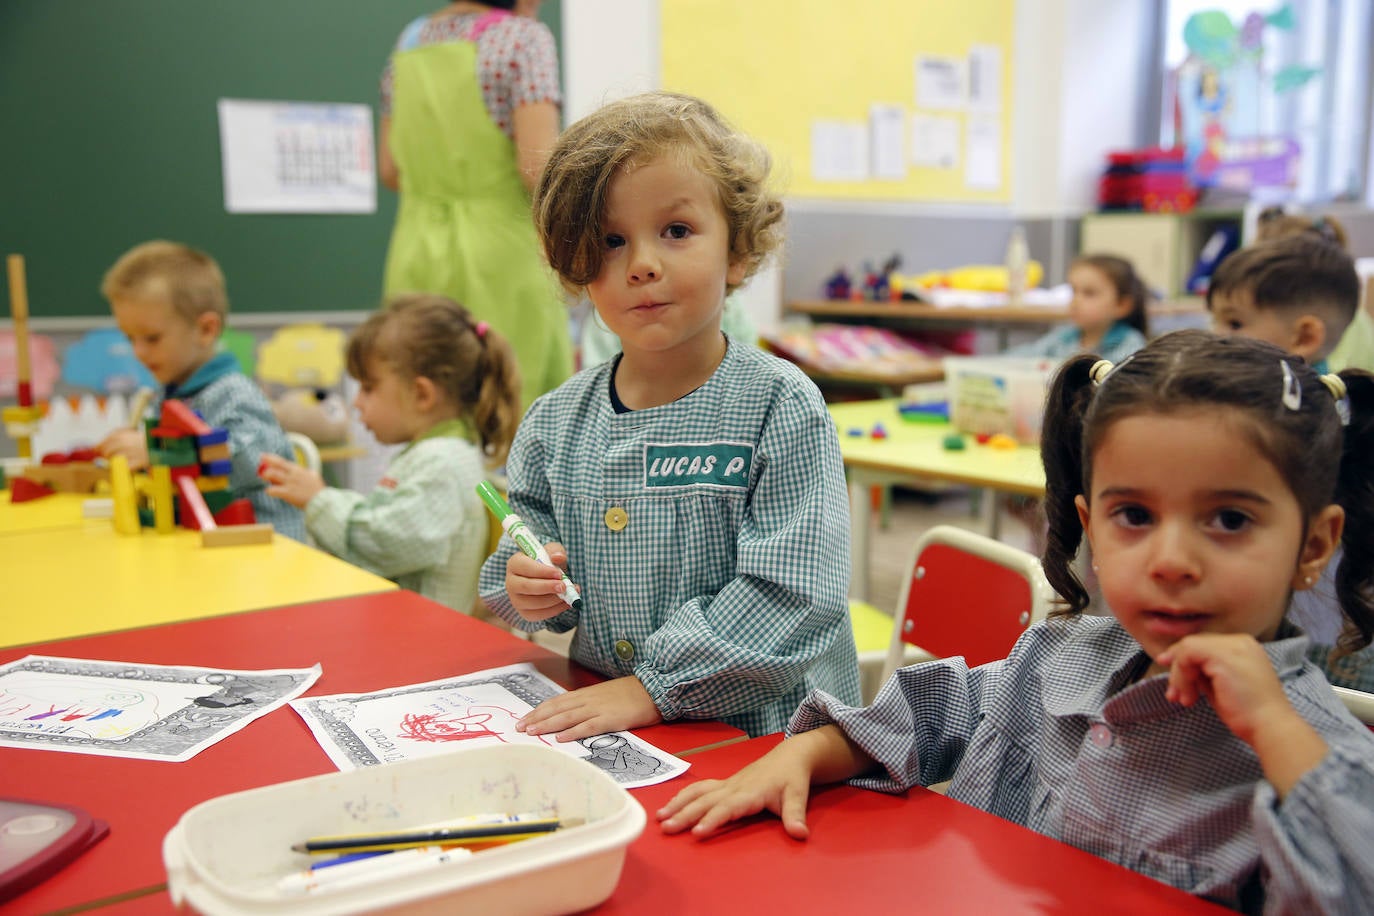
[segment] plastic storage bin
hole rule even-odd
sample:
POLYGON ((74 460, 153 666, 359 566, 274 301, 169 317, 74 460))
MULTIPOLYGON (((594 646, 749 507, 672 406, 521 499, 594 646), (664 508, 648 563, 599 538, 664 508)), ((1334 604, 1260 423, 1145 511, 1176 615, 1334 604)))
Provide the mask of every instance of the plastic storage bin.
POLYGON ((592 907, 609 897, 618 881, 628 844, 642 832, 647 818, 641 806, 609 776, 590 764, 553 749, 527 745, 478 748, 283 783, 214 798, 189 809, 164 839, 163 852, 172 902, 205 914, 308 914, 458 912, 516 914, 570 913, 592 907), (307 868, 313 858, 290 848, 308 837, 402 829, 495 812, 583 819, 584 823, 506 846, 485 849, 466 859, 407 876, 300 896, 286 896, 275 888, 282 876, 307 868))
POLYGON ((1054 360, 1029 357, 990 356, 986 357, 948 357, 944 359, 945 381, 948 391, 951 424, 959 431, 977 435, 1006 434, 1027 445, 1038 445, 1048 386, 1058 365, 1054 360))

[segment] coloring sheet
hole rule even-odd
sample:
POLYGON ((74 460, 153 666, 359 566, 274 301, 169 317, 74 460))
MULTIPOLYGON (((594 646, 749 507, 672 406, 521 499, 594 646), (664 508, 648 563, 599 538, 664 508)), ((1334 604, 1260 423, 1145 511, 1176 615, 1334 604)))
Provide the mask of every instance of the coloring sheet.
POLYGON ((182 762, 306 691, 319 677, 322 668, 243 671, 36 656, 29 656, 0 666, 0 745, 172 762, 182 762))
POLYGON ((290 703, 311 728, 324 750, 340 769, 351 769, 442 753, 466 741, 467 745, 543 743, 600 767, 627 789, 663 782, 685 772, 689 765, 624 731, 559 744, 552 736, 530 736, 516 731, 515 722, 541 702, 565 690, 524 663, 447 679, 367 693, 312 697, 290 703))

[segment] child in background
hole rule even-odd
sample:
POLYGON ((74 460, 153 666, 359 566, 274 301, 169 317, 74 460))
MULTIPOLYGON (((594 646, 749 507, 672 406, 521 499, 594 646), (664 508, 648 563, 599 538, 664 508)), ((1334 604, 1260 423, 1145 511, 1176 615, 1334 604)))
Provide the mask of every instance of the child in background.
MULTIPOLYGON (((228 431, 232 465, 228 483, 234 495, 250 500, 257 522, 271 524, 276 532, 303 541, 306 531, 298 509, 269 498, 256 470, 263 455, 291 456, 292 450, 264 394, 254 382, 243 375, 233 354, 215 351, 229 309, 223 274, 211 256, 185 245, 167 241, 149 241, 126 252, 105 275, 101 290, 110 304, 119 329, 128 337, 134 354, 164 388, 162 397, 180 399, 202 415, 207 423, 228 431)), ((140 428, 114 431, 96 446, 101 456, 126 455, 133 470, 149 466, 145 432, 140 428)))
POLYGON ((1324 361, 1353 319, 1359 302, 1359 279, 1350 256, 1340 247, 1314 233, 1302 233, 1255 243, 1225 257, 1210 279, 1206 304, 1212 315, 1213 330, 1222 336, 1237 335, 1268 341, 1306 360, 1319 372, 1326 371, 1324 361))
POLYGON ((321 476, 290 461, 269 457, 262 471, 271 495, 304 509, 307 528, 317 544, 330 553, 466 614, 472 612, 477 592, 477 574, 488 543, 488 519, 474 488, 484 479, 484 461, 497 465, 506 457, 519 417, 519 383, 512 351, 504 339, 451 300, 433 294, 405 294, 368 319, 350 338, 347 353, 348 372, 362 384, 354 403, 364 424, 382 444, 407 443, 370 495, 325 486, 321 476))
POLYGON ((564 741, 681 718, 721 719, 755 735, 777 731, 810 688, 819 688, 854 702, 859 695, 856 651, 846 605, 848 510, 837 434, 816 386, 794 366, 722 335, 721 316, 726 293, 741 285, 780 241, 781 203, 765 186, 769 160, 763 148, 732 130, 708 104, 687 96, 658 92, 615 101, 572 126, 560 137, 536 193, 535 214, 547 258, 571 290, 588 294, 602 321, 622 342, 619 357, 584 371, 533 404, 519 428, 507 467, 510 503, 581 590, 581 615, 562 602, 560 573, 517 552, 507 538, 482 568, 481 597, 495 614, 523 630, 575 631, 570 657, 612 679, 547 700, 524 717, 520 729, 564 741))
POLYGON ((1283 620, 1290 593, 1311 586, 1342 538, 1349 558, 1337 575, 1354 643, 1368 643, 1373 632, 1374 466, 1365 459, 1374 444, 1374 376, 1358 371, 1324 377, 1272 345, 1189 330, 1163 336, 1116 367, 1086 355, 1063 365, 1050 392, 1043 442, 1052 543, 1043 560, 1047 578, 1069 605, 1024 634, 1006 659, 968 670, 960 657, 900 669, 869 708, 857 709, 822 693, 812 694, 790 722, 794 736, 725 782, 702 781, 682 791, 658 813, 666 831, 709 835, 727 822, 766 809, 780 814, 788 834, 803 839, 809 785, 853 778, 856 785, 892 792, 953 778, 948 795, 1198 895, 1250 912, 1363 913, 1374 896, 1374 861, 1367 853, 1374 826, 1374 735, 1351 715, 1303 654, 1307 641, 1283 620), (1087 595, 1070 564, 1086 532, 1114 618, 1083 615, 1087 595))
MULTIPOLYGON (((1270 207, 1261 212, 1258 218, 1256 238, 1260 242, 1297 235, 1319 238, 1348 251, 1347 235, 1342 224, 1332 216, 1310 217, 1286 213, 1278 207, 1270 207)), ((1370 316, 1374 307, 1374 297, 1364 296, 1363 307, 1358 309, 1339 341, 1326 358, 1332 372, 1346 368, 1359 368, 1374 371, 1374 319, 1370 316)))
POLYGON ((1061 360, 1080 353, 1098 353, 1111 360, 1121 360, 1145 345, 1148 334, 1146 306, 1149 298, 1146 288, 1129 261, 1112 255, 1090 254, 1078 257, 1069 268, 1068 279, 1073 291, 1069 312, 1071 323, 1052 329, 1039 339, 1010 349, 1007 355, 1039 357, 1061 360))

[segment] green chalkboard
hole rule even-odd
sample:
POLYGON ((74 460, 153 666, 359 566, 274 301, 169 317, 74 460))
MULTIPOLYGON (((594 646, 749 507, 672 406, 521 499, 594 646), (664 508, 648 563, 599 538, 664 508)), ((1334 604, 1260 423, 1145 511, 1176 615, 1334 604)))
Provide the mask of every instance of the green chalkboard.
MULTIPOLYGON (((36 318, 107 314, 98 286, 104 271, 123 250, 152 237, 184 241, 212 253, 226 272, 233 312, 371 309, 379 300, 384 256, 395 211, 395 194, 378 185, 378 211, 367 215, 229 215, 224 208, 217 105, 219 98, 365 103, 377 108, 379 76, 396 38, 410 19, 442 6, 441 0, 1 0, 0 5, 0 252, 25 255, 31 313, 36 318)), ((559 4, 546 1, 539 16, 559 35, 559 4)))

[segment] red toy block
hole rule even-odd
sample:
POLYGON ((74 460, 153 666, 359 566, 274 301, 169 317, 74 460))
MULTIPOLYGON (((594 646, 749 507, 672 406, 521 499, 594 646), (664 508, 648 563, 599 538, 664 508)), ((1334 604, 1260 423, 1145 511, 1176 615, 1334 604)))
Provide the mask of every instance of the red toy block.
POLYGON ((160 424, 178 429, 182 434, 199 436, 211 432, 211 427, 195 413, 190 407, 180 400, 169 399, 163 402, 160 418, 160 424))
POLYGON ((60 452, 52 452, 42 456, 39 464, 46 465, 61 465, 69 463, 70 459, 68 455, 60 452))
POLYGON ((256 524, 255 513, 251 504, 247 499, 239 499, 230 503, 213 516, 216 525, 231 526, 256 524))
POLYGON ((29 480, 23 477, 16 477, 9 481, 11 498, 11 503, 19 503, 38 499, 47 496, 53 495, 56 491, 46 485, 29 480))
POLYGON ((185 527, 197 530, 206 530, 216 528, 216 523, 202 495, 196 486, 194 478, 183 476, 174 478, 174 484, 179 494, 180 523, 185 527))
POLYGON ((95 449, 91 448, 80 448, 72 450, 69 454, 68 457, 71 462, 94 462, 99 457, 95 449))

